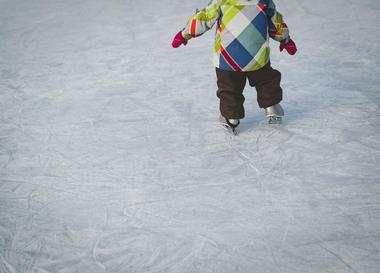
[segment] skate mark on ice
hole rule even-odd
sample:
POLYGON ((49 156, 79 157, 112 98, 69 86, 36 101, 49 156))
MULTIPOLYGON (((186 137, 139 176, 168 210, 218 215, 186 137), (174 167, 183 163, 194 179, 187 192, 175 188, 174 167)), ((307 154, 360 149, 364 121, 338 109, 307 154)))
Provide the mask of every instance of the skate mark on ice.
POLYGON ((87 198, 85 198, 86 194, 88 194, 91 192, 81 191, 75 191, 65 190, 62 188, 58 188, 56 187, 43 185, 36 183, 21 180, 7 179, 3 179, 5 180, 0 180, 1 181, 11 183, 15 183, 19 184, 28 185, 34 186, 38 188, 42 188, 48 190, 50 190, 57 193, 68 194, 73 196, 77 196, 81 198, 83 200, 89 201, 93 201, 93 199, 87 198))
POLYGON ((254 170, 257 174, 258 175, 262 174, 261 173, 259 169, 255 167, 251 159, 246 155, 242 152, 240 151, 231 144, 231 140, 233 136, 227 136, 226 134, 226 140, 231 150, 238 154, 247 163, 250 168, 254 170))
MULTIPOLYGON (((364 224, 354 220, 350 211, 356 207, 352 206, 346 207, 338 203, 334 203, 334 199, 329 198, 325 193, 318 189, 314 186, 311 186, 313 191, 314 192, 319 195, 320 195, 323 200, 328 204, 333 203, 337 213, 339 212, 339 216, 341 216, 345 218, 348 224, 348 222, 349 222, 359 230, 361 230, 360 234, 366 234, 366 236, 356 236, 353 238, 359 240, 372 239, 379 238, 380 236, 380 235, 372 235, 368 230, 364 224)), ((322 240, 316 242, 314 243, 319 245, 325 242, 339 242, 344 240, 340 238, 338 239, 334 238, 336 239, 322 240)), ((372 247, 372 251, 376 249, 375 243, 374 245, 374 240, 369 240, 368 245, 372 247)), ((371 205, 361 206, 359 207, 361 208, 365 208, 372 207, 372 203, 371 205)))
MULTIPOLYGON (((260 130, 256 139, 255 145, 256 143, 256 149, 258 153, 260 150, 260 145, 259 147, 261 140, 261 139, 264 133, 263 130, 260 130)), ((270 137, 273 133, 274 135, 274 130, 269 136, 266 137, 270 137)))
POLYGON ((124 207, 122 212, 123 216, 130 218, 137 217, 137 214, 141 211, 143 211, 146 206, 147 205, 154 204, 162 202, 164 202, 167 200, 148 200, 146 201, 141 202, 137 202, 130 204, 128 204, 125 208, 124 207))
MULTIPOLYGON (((57 258, 53 261, 50 261, 42 266, 38 266, 43 270, 45 270, 41 272, 49 272, 53 273, 58 272, 84 272, 86 271, 78 270, 79 269, 83 266, 83 262, 87 257, 84 255, 86 254, 78 255, 76 253, 72 253, 69 258, 64 258, 62 259, 61 257, 57 258)), ((25 271, 28 272, 32 272, 30 271, 25 271)))
MULTIPOLYGON (((286 241, 289 234, 290 228, 292 227, 292 223, 294 222, 293 208, 291 208, 289 212, 287 210, 287 221, 284 232, 283 233, 281 241, 281 246, 280 244, 279 251, 282 252, 284 248, 285 246, 286 248, 286 241)), ((288 203, 294 203, 292 196, 290 188, 288 191, 287 197, 288 195, 288 203)))
POLYGON ((344 265, 350 270, 355 273, 360 273, 357 271, 348 263, 339 255, 326 247, 325 247, 321 245, 320 246, 320 247, 333 256, 344 265))
POLYGON ((6 228, 1 225, 0 226, 0 240, 2 247, 2 253, 0 253, 0 272, 12 273, 16 273, 16 271, 8 260, 11 255, 11 252, 15 251, 14 250, 13 246, 14 244, 14 232, 13 232, 6 228))
POLYGON ((96 264, 103 269, 109 272, 117 272, 121 270, 126 270, 126 272, 164 272, 171 268, 180 266, 186 260, 193 255, 194 246, 192 240, 186 240, 173 238, 168 234, 163 234, 144 229, 134 228, 130 228, 127 230, 113 233, 98 239, 93 247, 92 256, 96 264))
MULTIPOLYGON (((323 244, 330 243, 343 243, 347 241, 347 237, 341 236, 343 237, 337 237, 339 238, 332 237, 325 239, 317 238, 319 239, 303 243, 297 243, 293 245, 298 248, 301 247, 307 247, 316 245, 319 246, 323 244)), ((373 240, 380 239, 380 235, 367 235, 365 236, 355 236, 351 238, 354 240, 373 240)), ((372 248, 375 249, 377 248, 372 248)))
POLYGON ((0 272, 5 273, 17 273, 16 271, 10 263, 1 255, 0 256, 0 272))
POLYGON ((1 166, 1 169, 4 169, 8 168, 9 165, 14 161, 13 152, 14 151, 5 151, 6 155, 7 153, 8 158, 5 163, 1 166))

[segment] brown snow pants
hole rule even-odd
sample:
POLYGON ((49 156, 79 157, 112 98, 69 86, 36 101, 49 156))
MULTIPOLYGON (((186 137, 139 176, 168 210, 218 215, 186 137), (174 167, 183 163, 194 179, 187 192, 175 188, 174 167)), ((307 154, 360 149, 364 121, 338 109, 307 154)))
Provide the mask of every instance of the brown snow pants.
POLYGON ((242 119, 245 115, 244 107, 243 105, 245 100, 243 93, 247 78, 251 87, 255 87, 257 92, 257 100, 260 107, 265 108, 279 103, 282 99, 282 89, 280 86, 281 76, 280 72, 272 68, 270 62, 262 68, 256 71, 244 72, 238 72, 222 70, 216 67, 217 82, 218 90, 217 95, 220 100, 220 112, 225 118, 234 119, 242 119))

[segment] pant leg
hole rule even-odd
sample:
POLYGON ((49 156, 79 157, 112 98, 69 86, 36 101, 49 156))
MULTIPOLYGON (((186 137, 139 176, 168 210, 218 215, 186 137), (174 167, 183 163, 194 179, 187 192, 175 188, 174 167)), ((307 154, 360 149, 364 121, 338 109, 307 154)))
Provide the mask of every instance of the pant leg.
POLYGON ((281 73, 277 70, 273 69, 269 63, 261 69, 253 72, 249 72, 248 77, 250 85, 255 87, 257 91, 257 99, 258 103, 261 108, 266 108, 270 106, 274 105, 278 103, 282 100, 283 91, 280 85, 281 79, 281 73))
POLYGON ((244 106, 243 106, 245 99, 243 95, 243 91, 246 83, 246 74, 244 73, 222 70, 216 67, 217 82, 218 90, 217 95, 220 100, 220 111, 222 115, 226 118, 233 119, 239 119, 244 118, 245 115, 244 106))

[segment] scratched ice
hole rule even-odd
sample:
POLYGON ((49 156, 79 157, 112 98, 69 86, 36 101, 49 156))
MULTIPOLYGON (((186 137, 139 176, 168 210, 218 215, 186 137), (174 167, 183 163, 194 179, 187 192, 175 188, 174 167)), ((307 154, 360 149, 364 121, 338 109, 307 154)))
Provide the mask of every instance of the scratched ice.
POLYGON ((170 48, 171 39, 196 8, 204 7, 208 1, 150 0, 139 1, 61 0, 0 0, 0 273, 7 273, 275 273, 378 273, 380 266, 380 37, 378 33, 380 6, 379 0, 277 1, 277 7, 284 15, 300 51, 295 57, 278 52, 278 44, 272 42, 272 65, 282 71, 286 117, 283 126, 267 126, 262 110, 257 107, 254 90, 246 88, 246 118, 242 120, 240 136, 227 136, 217 124, 218 110, 215 73, 211 63, 213 31, 176 50, 170 48))

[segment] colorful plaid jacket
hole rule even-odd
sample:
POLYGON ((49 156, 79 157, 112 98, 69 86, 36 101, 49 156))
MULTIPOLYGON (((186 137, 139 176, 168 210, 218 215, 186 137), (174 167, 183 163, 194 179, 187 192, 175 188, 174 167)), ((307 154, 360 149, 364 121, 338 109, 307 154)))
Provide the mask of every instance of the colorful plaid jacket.
POLYGON ((212 0, 205 9, 197 10, 195 15, 190 18, 185 28, 183 29, 182 34, 187 40, 201 35, 212 28, 217 21, 217 26, 215 38, 214 57, 213 61, 215 66, 223 70, 236 71, 254 71, 263 67, 269 60, 269 36, 277 41, 286 41, 289 37, 289 33, 287 25, 283 21, 281 13, 277 12, 275 5, 272 0, 212 0))

